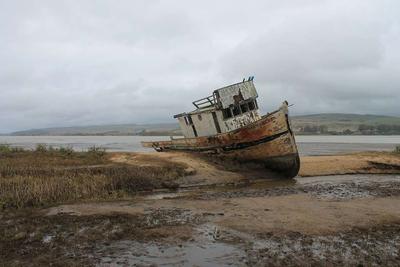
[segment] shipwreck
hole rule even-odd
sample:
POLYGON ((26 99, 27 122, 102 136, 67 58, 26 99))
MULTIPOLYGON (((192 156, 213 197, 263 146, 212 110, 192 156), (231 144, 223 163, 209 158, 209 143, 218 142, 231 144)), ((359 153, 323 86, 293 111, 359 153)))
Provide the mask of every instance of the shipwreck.
POLYGON ((160 152, 175 150, 197 152, 215 153, 241 163, 256 163, 286 178, 292 178, 297 175, 300 167, 300 161, 294 135, 291 129, 288 113, 288 102, 284 101, 278 109, 263 116, 260 113, 257 101, 258 95, 253 82, 254 76, 240 82, 213 91, 212 95, 193 102, 196 109, 190 112, 181 113, 174 116, 178 121, 183 134, 184 138, 173 138, 167 141, 141 142, 144 147, 151 147, 160 152))

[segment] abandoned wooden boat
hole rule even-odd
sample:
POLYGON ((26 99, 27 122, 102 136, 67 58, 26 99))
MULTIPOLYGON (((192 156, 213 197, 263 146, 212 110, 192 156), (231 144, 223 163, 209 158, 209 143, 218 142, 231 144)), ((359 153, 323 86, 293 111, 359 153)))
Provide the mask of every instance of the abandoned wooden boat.
POLYGON ((293 133, 291 129, 288 114, 288 105, 286 101, 276 110, 261 117, 257 102, 258 95, 253 82, 253 77, 249 77, 247 80, 215 90, 212 95, 193 102, 196 110, 186 113, 182 113, 174 116, 178 121, 184 137, 167 141, 142 142, 143 147, 151 147, 158 151, 180 150, 195 152, 208 152, 217 153, 235 161, 243 163, 260 163, 267 168, 277 172, 287 178, 292 178, 298 174, 300 163, 298 152, 293 133))

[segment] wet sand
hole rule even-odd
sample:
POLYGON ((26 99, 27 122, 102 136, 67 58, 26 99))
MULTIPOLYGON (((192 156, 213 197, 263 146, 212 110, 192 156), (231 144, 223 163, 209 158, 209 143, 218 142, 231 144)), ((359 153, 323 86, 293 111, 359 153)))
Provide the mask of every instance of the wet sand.
POLYGON ((178 179, 180 188, 175 191, 145 193, 120 201, 73 203, 47 208, 0 214, 1 229, 9 238, 0 243, 2 263, 6 265, 30 264, 41 265, 51 263, 61 265, 140 266, 168 265, 181 266, 280 266, 284 265, 299 266, 309 265, 340 266, 374 265, 395 266, 400 265, 400 155, 374 152, 332 156, 302 157, 300 176, 292 180, 261 179, 258 173, 247 170, 239 172, 231 168, 225 168, 213 160, 182 153, 113 153, 113 161, 136 165, 157 164, 161 165, 173 161, 186 164, 189 175, 178 179))
POLYGON ((318 156, 306 156, 301 158, 301 168, 299 174, 301 176, 333 175, 344 174, 381 174, 400 173, 400 156, 392 153, 384 152, 363 152, 361 153, 357 153, 340 155, 318 156))

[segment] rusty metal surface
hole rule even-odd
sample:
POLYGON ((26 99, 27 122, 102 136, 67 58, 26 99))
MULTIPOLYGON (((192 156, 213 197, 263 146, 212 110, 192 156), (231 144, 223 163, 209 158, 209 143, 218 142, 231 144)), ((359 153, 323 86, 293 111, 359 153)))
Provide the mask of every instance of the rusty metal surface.
POLYGON ((186 138, 176 139, 169 141, 147 142, 142 142, 143 146, 148 147, 153 147, 155 146, 167 149, 203 150, 210 149, 210 150, 220 148, 227 146, 231 146, 237 143, 256 141, 262 138, 274 135, 288 131, 289 127, 287 119, 287 107, 283 105, 280 109, 257 121, 239 129, 226 133, 216 135, 193 138, 186 138))
POLYGON ((274 169, 278 169, 286 173, 288 178, 296 175, 299 169, 299 161, 298 152, 294 137, 289 124, 287 103, 284 102, 280 109, 265 116, 261 119, 236 130, 230 132, 206 137, 174 139, 170 141, 154 142, 142 142, 143 146, 148 147, 152 147, 158 150, 210 151, 219 153, 236 160, 246 162, 257 162, 264 163, 274 169))

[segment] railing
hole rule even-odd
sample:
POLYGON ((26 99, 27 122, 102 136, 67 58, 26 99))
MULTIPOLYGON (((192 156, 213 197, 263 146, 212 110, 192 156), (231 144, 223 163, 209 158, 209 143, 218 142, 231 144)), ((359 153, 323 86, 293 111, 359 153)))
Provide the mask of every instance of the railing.
POLYGON ((210 107, 215 105, 216 103, 216 101, 214 95, 212 95, 192 102, 194 106, 198 109, 210 107))

